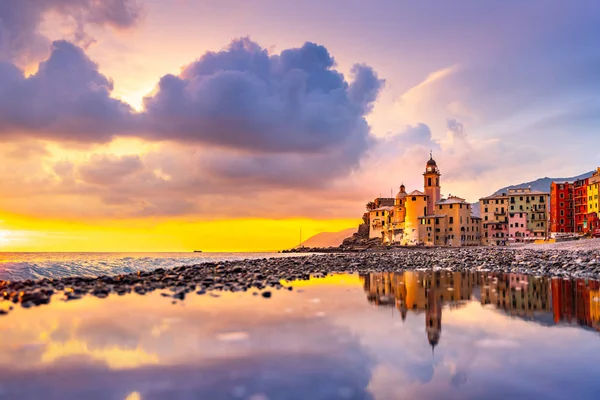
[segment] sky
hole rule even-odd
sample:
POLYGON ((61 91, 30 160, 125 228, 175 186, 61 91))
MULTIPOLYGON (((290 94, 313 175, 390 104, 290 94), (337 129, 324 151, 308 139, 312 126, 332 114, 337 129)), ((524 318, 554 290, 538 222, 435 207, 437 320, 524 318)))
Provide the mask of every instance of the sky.
POLYGON ((307 0, 300 5, 287 1, 197 0, 5 0, 0 3, 0 163, 0 251, 221 251, 277 250, 297 245, 301 228, 305 239, 321 231, 336 231, 358 225, 367 200, 396 193, 401 182, 410 190, 422 188, 422 173, 431 149, 442 173, 442 192, 475 201, 505 186, 544 177, 567 177, 590 171, 600 164, 600 8, 593 0, 568 2, 549 0, 486 2, 307 0))

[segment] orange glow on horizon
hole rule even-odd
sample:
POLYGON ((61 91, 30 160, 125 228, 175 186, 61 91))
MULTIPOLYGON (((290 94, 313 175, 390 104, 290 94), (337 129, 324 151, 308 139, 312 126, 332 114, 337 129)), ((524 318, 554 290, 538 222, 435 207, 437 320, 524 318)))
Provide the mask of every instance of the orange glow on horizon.
POLYGON ((183 219, 160 220, 148 219, 126 220, 110 220, 92 223, 37 219, 8 215, 2 215, 0 225, 0 252, 57 251, 80 252, 188 252, 197 249, 207 252, 247 252, 276 251, 294 247, 299 244, 301 228, 303 241, 320 232, 334 232, 356 226, 361 222, 353 219, 319 220, 294 218, 278 220, 260 219, 233 219, 210 221, 183 219))

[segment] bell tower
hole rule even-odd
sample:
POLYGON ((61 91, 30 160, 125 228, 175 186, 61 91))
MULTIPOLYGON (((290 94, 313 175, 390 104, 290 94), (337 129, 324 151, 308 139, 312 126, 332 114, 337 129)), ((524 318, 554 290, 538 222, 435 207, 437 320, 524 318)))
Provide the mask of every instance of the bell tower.
POLYGON ((441 175, 435 161, 432 157, 432 153, 430 150, 430 158, 427 162, 425 171, 423 175, 424 177, 424 192, 427 196, 427 214, 435 214, 435 207, 436 203, 440 200, 441 196, 440 177, 441 175))

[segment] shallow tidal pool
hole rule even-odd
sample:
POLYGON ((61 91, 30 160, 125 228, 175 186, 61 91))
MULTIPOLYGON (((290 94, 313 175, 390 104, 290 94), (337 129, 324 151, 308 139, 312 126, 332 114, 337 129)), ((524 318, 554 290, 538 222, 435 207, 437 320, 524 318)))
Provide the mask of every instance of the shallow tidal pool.
MULTIPOLYGON (((0 316, 0 399, 298 399, 599 399, 600 391, 600 285, 597 281, 553 279, 512 274, 415 272, 356 275, 343 274, 290 283, 294 290, 273 290, 270 299, 252 290, 240 293, 217 292, 201 295, 191 294, 181 301, 155 294, 112 296, 102 300, 91 296, 65 303, 55 294, 50 304, 27 309, 17 306, 7 315, 0 316)), ((2 301, 0 309, 7 309, 14 304, 2 301)))

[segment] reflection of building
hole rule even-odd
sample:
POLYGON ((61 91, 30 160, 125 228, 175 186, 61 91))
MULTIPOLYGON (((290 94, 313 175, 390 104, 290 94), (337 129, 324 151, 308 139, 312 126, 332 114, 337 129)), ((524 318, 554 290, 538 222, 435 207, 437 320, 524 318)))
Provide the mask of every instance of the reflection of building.
POLYGON ((440 340, 441 332, 442 304, 441 296, 437 293, 444 290, 432 285, 428 291, 428 305, 425 318, 426 324, 426 330, 429 343, 433 350, 440 340))
POLYGON ((360 276, 368 301, 379 306, 396 307, 404 321, 409 313, 421 314, 424 310, 427 339, 433 348, 439 343, 442 330, 442 312, 444 307, 455 308, 462 306, 466 301, 474 299, 473 295, 476 288, 481 305, 492 305, 510 315, 543 324, 574 323, 600 331, 600 285, 599 281, 583 280, 569 280, 554 278, 536 277, 519 274, 498 274, 485 272, 407 271, 403 273, 373 273, 360 276))

